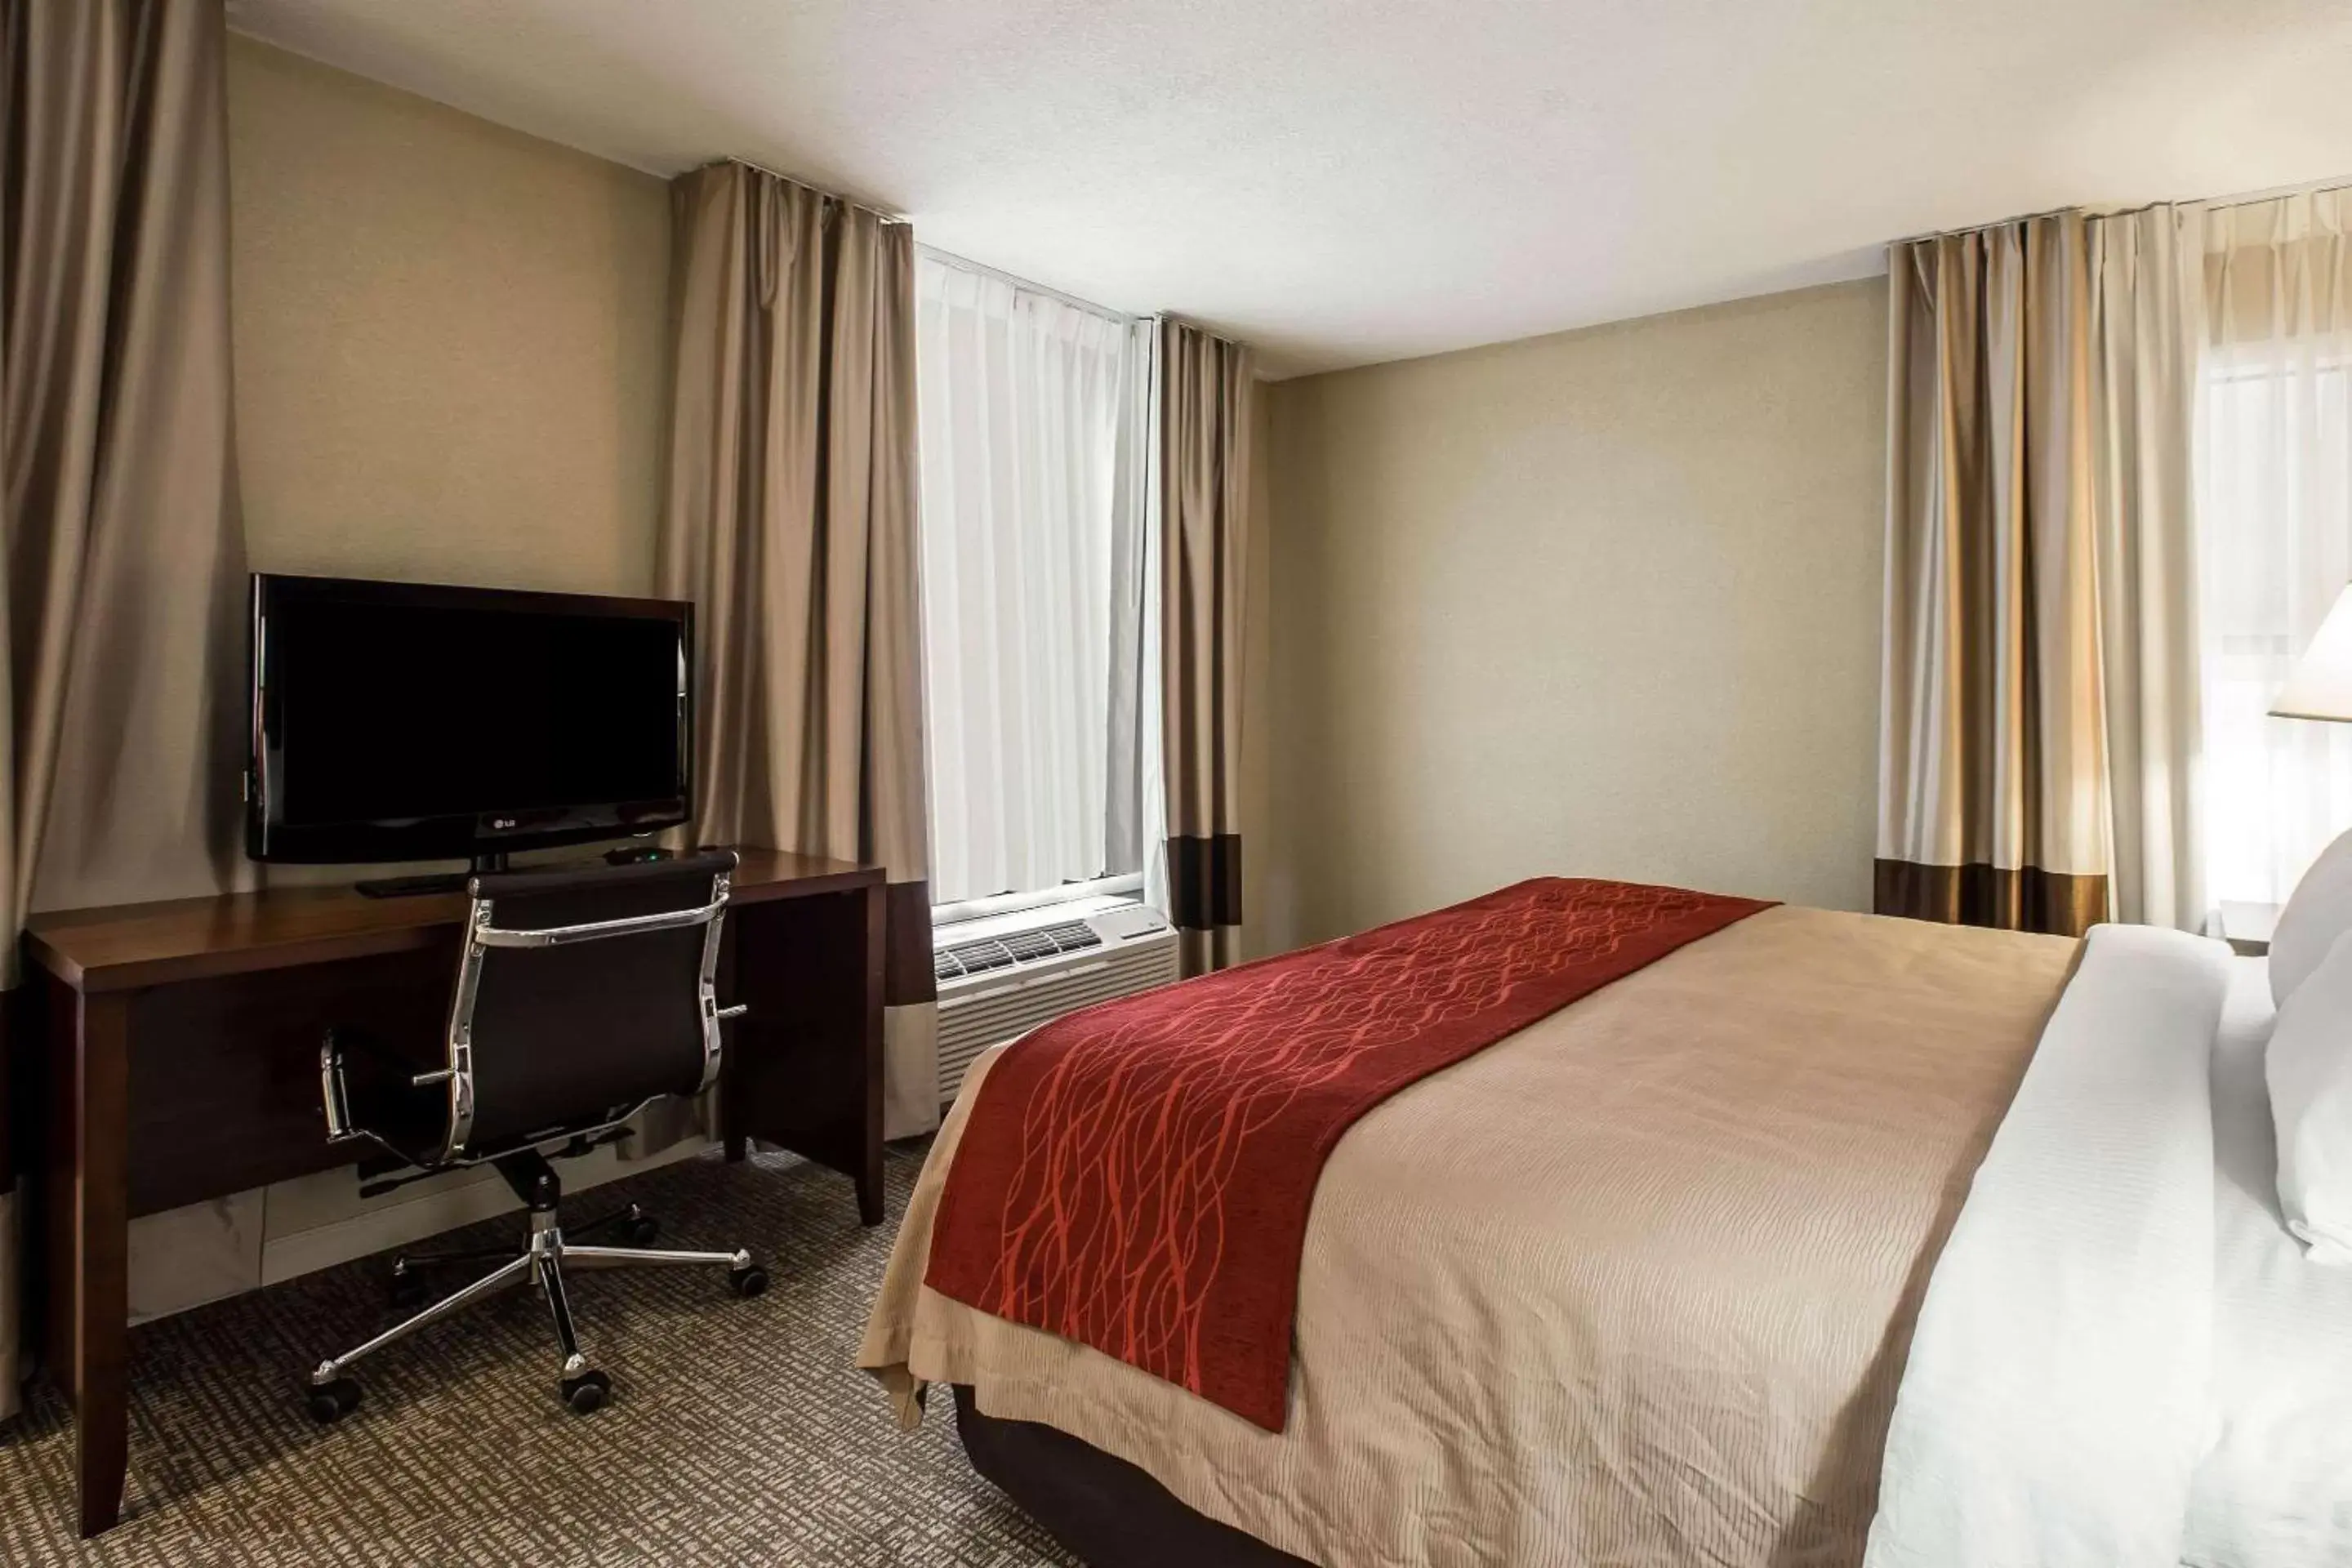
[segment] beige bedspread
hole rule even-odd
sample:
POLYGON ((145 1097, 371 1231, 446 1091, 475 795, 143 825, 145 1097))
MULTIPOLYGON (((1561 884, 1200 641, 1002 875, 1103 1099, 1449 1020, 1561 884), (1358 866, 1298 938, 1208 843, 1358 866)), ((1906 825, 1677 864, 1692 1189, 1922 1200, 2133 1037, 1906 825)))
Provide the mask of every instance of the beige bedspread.
POLYGON ((1276 1435, 1097 1352, 976 1312, 920 1285, 939 1193, 986 1062, 967 1081, 916 1190, 860 1353, 912 1422, 917 1381, 971 1384, 985 1413, 1049 1424, 1144 1468, 1192 1508, 1322 1564, 1858 1564, 1874 1507, 1881 1450, 1913 1319, 1934 1258, 2070 967, 2074 942, 1781 907, 1699 942, 1397 1095, 1343 1137, 1318 1184, 1302 1261, 1288 1427, 1276 1435))

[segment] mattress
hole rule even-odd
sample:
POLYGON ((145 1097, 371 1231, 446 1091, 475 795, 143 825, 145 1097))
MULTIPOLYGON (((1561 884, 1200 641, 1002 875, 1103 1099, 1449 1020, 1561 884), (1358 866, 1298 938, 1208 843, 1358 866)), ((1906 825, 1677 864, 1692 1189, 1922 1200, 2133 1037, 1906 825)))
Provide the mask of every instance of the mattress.
POLYGON ((1402 1092, 1357 1123, 1334 1152, 1318 1189, 1302 1266, 1287 1429, 1273 1434, 1094 1351, 972 1311, 920 1284, 939 1194, 989 1058, 968 1079, 918 1185, 861 1352, 912 1421, 924 1383, 964 1384, 988 1416, 1048 1425, 1142 1469, 1192 1510, 1321 1563, 1852 1563, 1861 1559, 1897 1383, 1929 1270, 2070 970, 2074 942, 1799 909, 1773 909, 1696 942, 1402 1092))

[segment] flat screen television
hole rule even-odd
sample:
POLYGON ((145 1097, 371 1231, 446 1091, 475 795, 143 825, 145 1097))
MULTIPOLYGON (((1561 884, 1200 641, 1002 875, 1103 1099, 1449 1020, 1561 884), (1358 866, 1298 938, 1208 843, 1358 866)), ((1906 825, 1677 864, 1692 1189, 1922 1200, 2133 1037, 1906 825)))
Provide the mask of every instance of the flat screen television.
POLYGON ((506 851, 641 834, 687 822, 690 797, 692 607, 689 603, 256 574, 251 582, 250 764, 246 783, 247 853, 257 860, 354 863, 465 858, 480 866, 501 864, 506 851))

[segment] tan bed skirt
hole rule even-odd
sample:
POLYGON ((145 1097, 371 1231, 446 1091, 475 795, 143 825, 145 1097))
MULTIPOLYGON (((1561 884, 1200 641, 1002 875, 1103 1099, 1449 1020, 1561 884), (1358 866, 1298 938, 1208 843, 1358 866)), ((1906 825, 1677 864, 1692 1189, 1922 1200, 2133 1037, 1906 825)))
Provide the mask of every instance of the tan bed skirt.
POLYGON ((1091 1350, 975 1312, 920 1285, 940 1189, 987 1062, 975 1067, 919 1182, 860 1353, 911 1422, 919 1382, 967 1383, 988 1415, 1045 1423, 1141 1467, 1196 1510, 1323 1564, 1858 1564, 1875 1498, 1880 1455, 1911 1327, 1934 1258, 2066 976, 2077 944, 2067 940, 1782 907, 1710 936, 1404 1091, 1355 1125, 1332 1155, 1317 1192, 1302 1266, 1288 1428, 1274 1434, 1091 1350))

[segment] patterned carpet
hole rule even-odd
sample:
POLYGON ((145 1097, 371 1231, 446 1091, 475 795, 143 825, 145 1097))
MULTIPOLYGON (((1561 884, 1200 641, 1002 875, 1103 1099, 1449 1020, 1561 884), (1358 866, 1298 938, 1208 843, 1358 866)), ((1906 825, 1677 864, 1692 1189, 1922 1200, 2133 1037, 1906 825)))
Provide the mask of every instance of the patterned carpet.
MULTIPOLYGON (((943 1405, 916 1435, 900 1434, 853 1355, 920 1155, 894 1152, 888 1164, 891 1225, 860 1228, 847 1179, 777 1154, 730 1168, 714 1157, 683 1163, 582 1194, 567 1206, 576 1221, 633 1199, 664 1220, 663 1246, 752 1248, 772 1275, 767 1295, 739 1302, 719 1269, 627 1269, 572 1275, 572 1302, 591 1362, 614 1378, 614 1403, 584 1420, 566 1413, 553 1391, 558 1360, 536 1291, 509 1290, 360 1364, 366 1402, 335 1427, 313 1426, 297 1397, 300 1371, 391 1321, 378 1259, 330 1270, 134 1330, 131 1471, 124 1523, 92 1544, 72 1538, 70 1416, 53 1393, 0 1431, 0 1564, 184 1565, 189 1564, 950 1564, 980 1568, 1073 1562, 968 1467, 943 1405)), ((473 1227, 451 1245, 500 1245, 521 1230, 520 1218, 473 1227)))

